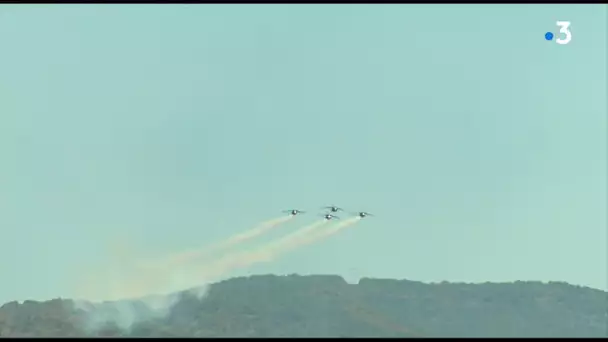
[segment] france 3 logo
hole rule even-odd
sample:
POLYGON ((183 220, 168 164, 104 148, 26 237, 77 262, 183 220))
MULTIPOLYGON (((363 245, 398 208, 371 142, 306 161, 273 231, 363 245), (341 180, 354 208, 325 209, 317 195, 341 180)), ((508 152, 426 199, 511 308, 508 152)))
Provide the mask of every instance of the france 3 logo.
MULTIPOLYGON (((571 22, 567 21, 557 21, 556 24, 559 28, 559 32, 560 36, 555 39, 556 44, 565 45, 570 43, 572 39, 572 34, 570 28, 571 22)), ((555 36, 551 31, 545 33, 545 40, 549 41, 553 40, 555 36)))

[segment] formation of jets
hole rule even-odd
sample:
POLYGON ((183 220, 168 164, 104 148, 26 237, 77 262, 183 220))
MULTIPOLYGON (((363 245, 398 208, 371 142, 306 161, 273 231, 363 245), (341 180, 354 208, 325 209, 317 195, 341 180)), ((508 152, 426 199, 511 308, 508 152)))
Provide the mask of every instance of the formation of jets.
MULTIPOLYGON (((326 209, 327 213, 321 214, 321 216, 325 218, 325 220, 339 219, 339 217, 333 214, 345 210, 341 208, 333 205, 331 206, 327 206, 320 208, 322 209, 326 209)), ((292 209, 283 211, 284 213, 288 213, 289 215, 296 216, 296 215, 305 213, 306 212, 301 210, 295 209, 292 209)), ((366 212, 358 212, 354 214, 360 217, 360 218, 364 218, 370 216, 375 216, 370 213, 366 212)))

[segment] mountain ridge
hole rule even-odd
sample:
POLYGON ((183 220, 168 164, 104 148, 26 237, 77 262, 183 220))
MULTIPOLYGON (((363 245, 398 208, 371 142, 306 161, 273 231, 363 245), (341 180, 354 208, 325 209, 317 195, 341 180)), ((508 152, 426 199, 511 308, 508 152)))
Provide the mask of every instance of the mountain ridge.
POLYGON ((518 281, 509 283, 426 283, 404 279, 361 278, 357 284, 347 283, 342 277, 335 275, 315 275, 303 276, 295 275, 263 275, 232 278, 209 285, 206 292, 188 290, 158 297, 155 306, 140 299, 95 303, 90 303, 68 299, 54 299, 43 302, 30 301, 5 303, 0 308, 0 336, 24 337, 83 336, 162 337, 607 337, 606 304, 608 293, 601 290, 559 282, 518 281))

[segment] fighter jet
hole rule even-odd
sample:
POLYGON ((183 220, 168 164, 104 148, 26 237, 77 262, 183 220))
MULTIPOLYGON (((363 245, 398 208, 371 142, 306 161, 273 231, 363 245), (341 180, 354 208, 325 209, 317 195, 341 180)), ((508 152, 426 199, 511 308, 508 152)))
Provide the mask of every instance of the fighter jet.
POLYGON ((343 209, 335 206, 328 206, 326 207, 321 208, 324 209, 329 209, 330 211, 330 212, 334 213, 339 211, 343 211, 343 209))
POLYGON ((322 215, 325 219, 326 220, 338 219, 340 218, 336 216, 331 214, 326 214, 322 215))
POLYGON ((362 218, 364 218, 368 216, 375 216, 370 213, 364 212, 360 212, 356 214, 358 215, 358 216, 362 218))
POLYGON ((290 210, 283 211, 284 213, 288 213, 293 216, 304 213, 306 212, 297 209, 294 209, 290 210))

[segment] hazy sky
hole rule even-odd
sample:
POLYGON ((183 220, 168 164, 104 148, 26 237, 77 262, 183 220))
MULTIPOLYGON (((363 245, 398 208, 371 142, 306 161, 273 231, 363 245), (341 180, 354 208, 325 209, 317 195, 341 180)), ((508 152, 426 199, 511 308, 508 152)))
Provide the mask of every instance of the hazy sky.
MULTIPOLYGON (((107 240, 124 235, 146 254, 155 255, 194 247, 232 235, 293 207, 315 211, 321 206, 334 203, 351 210, 367 210, 377 215, 317 245, 306 247, 277 261, 236 273, 332 273, 351 278, 360 276, 402 278, 425 281, 470 281, 557 280, 605 289, 607 276, 606 191, 606 97, 607 5, 458 5, 357 5, 141 5, 3 6, 0 14, 0 301, 71 296, 70 285, 79 269, 107 257, 107 240), (546 31, 557 33, 556 20, 571 20, 572 42, 561 46, 543 39, 546 31)), ((283 229, 290 231, 319 218, 301 216, 283 229)))

